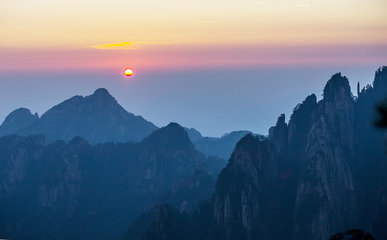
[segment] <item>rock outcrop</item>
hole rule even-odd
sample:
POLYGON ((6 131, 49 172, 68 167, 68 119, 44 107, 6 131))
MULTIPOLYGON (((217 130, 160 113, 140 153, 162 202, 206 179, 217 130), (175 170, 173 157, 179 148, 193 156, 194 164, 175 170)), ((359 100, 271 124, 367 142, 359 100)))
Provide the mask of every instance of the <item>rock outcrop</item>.
POLYGON ((374 129, 372 122, 372 113, 377 102, 387 96, 387 68, 383 67, 377 71, 373 85, 363 89, 357 99, 352 96, 348 80, 339 73, 332 76, 325 86, 322 100, 317 102, 315 95, 311 95, 295 108, 288 125, 283 114, 279 117, 276 125, 270 129, 268 141, 256 141, 255 145, 248 150, 240 150, 243 144, 247 148, 253 145, 245 143, 246 139, 242 139, 238 144, 227 166, 219 175, 214 201, 214 215, 226 239, 284 239, 285 237, 276 234, 279 230, 290 233, 293 239, 328 239, 333 233, 357 227, 369 230, 381 239, 386 236, 386 231, 380 228, 381 224, 386 222, 386 206, 385 202, 386 190, 386 157, 383 146, 383 132, 374 129), (259 170, 258 166, 271 166, 259 170), (272 202, 275 207, 265 206, 272 202), (275 192, 274 188, 283 190, 275 192), (275 209, 283 209, 276 213, 275 209), (287 225, 281 229, 282 224, 287 225), (269 218, 267 212, 271 212, 269 218))
POLYGON ((318 104, 312 115, 312 123, 308 132, 306 141, 304 146, 305 152, 305 163, 300 167, 300 171, 304 173, 300 176, 297 191, 295 210, 294 229, 294 239, 314 239, 318 240, 327 239, 331 233, 342 229, 346 229, 354 225, 353 221, 356 211, 356 204, 355 191, 352 173, 350 167, 351 160, 354 159, 354 101, 351 95, 348 80, 337 73, 329 80, 324 89, 324 98, 318 104))
POLYGON ((226 168, 220 174, 218 178, 214 200, 214 215, 220 227, 224 239, 269 239, 268 226, 270 223, 271 208, 272 204, 268 201, 273 193, 272 189, 278 176, 278 168, 276 160, 276 152, 267 140, 262 141, 256 137, 251 135, 247 135, 240 140, 235 149, 226 168))

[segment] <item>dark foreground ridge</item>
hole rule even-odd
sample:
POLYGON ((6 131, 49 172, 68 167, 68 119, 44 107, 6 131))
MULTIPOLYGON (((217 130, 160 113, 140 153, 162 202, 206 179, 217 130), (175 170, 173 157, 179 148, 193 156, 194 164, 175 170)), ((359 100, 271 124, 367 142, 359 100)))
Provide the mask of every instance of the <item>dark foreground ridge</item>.
POLYGON ((317 102, 316 95, 309 95, 302 103, 295 107, 288 124, 282 114, 275 125, 270 129, 268 139, 260 139, 251 135, 247 135, 239 141, 227 165, 218 176, 215 192, 211 200, 200 205, 194 212, 189 214, 175 211, 173 207, 158 206, 135 221, 123 239, 180 239, 271 240, 290 239, 299 240, 358 239, 374 239, 371 234, 377 239, 387 239, 387 202, 387 162, 385 140, 385 132, 375 127, 374 120, 377 104, 387 96, 387 67, 382 67, 376 73, 373 85, 362 89, 357 97, 353 97, 347 78, 338 73, 332 76, 325 86, 322 100, 317 102), (155 214, 163 209, 165 218, 155 214), (142 232, 132 232, 138 229, 141 220, 142 232), (344 231, 350 229, 362 229, 370 233, 359 230, 344 231))

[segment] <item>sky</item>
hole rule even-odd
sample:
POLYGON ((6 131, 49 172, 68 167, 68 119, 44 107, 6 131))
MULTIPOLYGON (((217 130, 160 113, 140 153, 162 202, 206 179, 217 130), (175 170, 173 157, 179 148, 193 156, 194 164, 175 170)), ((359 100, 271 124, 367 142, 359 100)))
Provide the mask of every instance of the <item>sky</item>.
POLYGON ((290 113, 294 106, 311 93, 321 94, 323 86, 330 76, 339 71, 348 76, 353 88, 358 81, 363 85, 372 82, 374 72, 379 66, 387 65, 387 1, 383 0, 273 0, 267 1, 245 0, 188 0, 184 1, 172 0, 159 1, 155 0, 82 0, 34 0, 1 0, 0 8, 0 122, 11 111, 18 107, 27 107, 40 114, 56 104, 74 95, 90 95, 97 87, 105 87, 129 111, 143 116, 161 127, 172 120, 188 127, 194 127, 205 135, 218 136, 232 130, 245 129, 264 134, 280 113, 290 113), (126 67, 134 68, 134 76, 124 77, 123 72, 126 67))

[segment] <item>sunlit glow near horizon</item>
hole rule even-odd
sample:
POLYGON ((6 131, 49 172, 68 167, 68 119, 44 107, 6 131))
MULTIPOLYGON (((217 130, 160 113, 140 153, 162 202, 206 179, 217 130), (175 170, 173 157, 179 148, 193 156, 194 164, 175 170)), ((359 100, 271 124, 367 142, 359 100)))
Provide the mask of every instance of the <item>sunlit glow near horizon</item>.
POLYGON ((377 63, 386 61, 385 51, 387 40, 387 3, 383 0, 345 0, 341 1, 327 0, 297 0, 293 1, 283 0, 260 1, 252 0, 239 0, 187 1, 169 0, 161 2, 154 0, 134 0, 129 2, 120 0, 105 1, 101 0, 68 1, 30 0, 5 0, 0 2, 0 63, 0 71, 13 71, 19 65, 29 65, 36 70, 51 70, 63 65, 68 69, 120 69, 126 61, 148 69, 156 69, 168 63, 182 65, 186 68, 203 66, 208 67, 221 65, 236 66, 257 66, 321 64, 335 64, 335 60, 358 65, 359 61, 377 63), (346 55, 335 49, 346 48, 346 55), (352 49, 356 56, 351 56, 352 49))
POLYGON ((128 76, 132 76, 133 74, 133 70, 130 68, 126 68, 124 72, 125 75, 128 76))

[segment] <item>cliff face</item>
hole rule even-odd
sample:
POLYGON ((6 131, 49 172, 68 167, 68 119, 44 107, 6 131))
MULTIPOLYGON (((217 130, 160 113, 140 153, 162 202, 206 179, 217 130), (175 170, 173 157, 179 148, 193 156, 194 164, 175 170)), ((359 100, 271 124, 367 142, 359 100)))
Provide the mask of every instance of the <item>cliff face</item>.
MULTIPOLYGON (((1 223, 0 232, 1 236, 7 236, 18 239, 47 237, 55 233, 59 229, 62 224, 65 225, 67 219, 74 215, 81 196, 82 183, 84 175, 81 170, 81 160, 91 147, 83 139, 75 139, 66 146, 62 141, 48 146, 44 145, 44 137, 40 136, 35 136, 26 138, 13 135, 0 138, 0 189, 1 193, 0 200, 1 223), (43 231, 42 226, 50 226, 49 230, 43 231)), ((66 226, 73 230, 68 224, 66 226)))
POLYGON ((387 225, 387 194, 387 173, 386 140, 386 134, 381 129, 375 128, 375 108, 387 95, 387 66, 376 70, 373 86, 366 86, 359 94, 355 107, 356 118, 355 119, 355 141, 356 152, 358 156, 354 164, 355 173, 357 177, 355 180, 356 185, 363 190, 357 193, 359 201, 359 211, 363 218, 361 223, 369 226, 370 233, 375 233, 376 239, 387 239, 387 232, 384 226, 387 225))
POLYGON ((319 102, 315 110, 312 114, 312 123, 306 137, 304 158, 305 162, 301 165, 300 170, 302 173, 299 178, 297 189, 294 225, 294 239, 327 239, 330 234, 342 229, 346 229, 354 224, 353 220, 356 210, 355 190, 350 165, 351 160, 354 159, 354 130, 353 126, 354 122, 354 110, 353 112, 354 101, 350 92, 348 80, 339 74, 335 74, 328 82, 324 90, 324 96, 323 100, 319 102))
POLYGON ((164 204, 156 206, 146 213, 142 214, 139 218, 137 218, 131 228, 129 228, 125 235, 122 239, 141 240, 177 240, 184 239, 191 240, 194 233, 192 227, 188 219, 187 213, 180 212, 172 206, 164 204))
MULTIPOLYGON (((373 116, 376 104, 387 96, 387 68, 383 67, 376 72, 374 84, 361 90, 357 98, 352 96, 348 80, 339 73, 332 76, 325 86, 322 100, 318 101, 314 94, 310 95, 300 104, 295 107, 287 125, 284 114, 278 118, 276 125, 269 129, 268 139, 247 135, 238 142, 227 165, 218 176, 215 193, 208 208, 198 210, 201 221, 194 215, 189 218, 194 226, 206 221, 210 230, 202 235, 189 239, 268 240, 292 239, 297 240, 324 240, 329 238, 362 237, 373 239, 370 234, 360 235, 364 232, 356 230, 335 234, 350 229, 359 228, 370 232, 378 239, 387 239, 387 183, 387 167, 385 148, 385 133, 373 126, 373 116)), ((150 218, 149 222, 156 222, 155 218, 150 218)))
POLYGON ((317 102, 315 95, 311 95, 295 108, 288 125, 283 114, 279 117, 276 126, 270 128, 268 140, 260 141, 251 137, 246 137, 239 142, 227 166, 219 176, 214 201, 214 215, 225 239, 285 239, 277 231, 289 233, 293 239, 328 239, 333 233, 356 227, 359 227, 370 231, 381 239, 386 236, 386 231, 379 227, 386 222, 386 179, 386 157, 383 145, 383 132, 373 128, 372 118, 375 105, 387 95, 387 68, 382 68, 377 71, 373 85, 363 89, 357 99, 352 96, 348 80, 339 73, 332 76, 325 86, 322 100, 317 102))
POLYGON ((193 173, 179 182, 173 187, 161 195, 157 202, 162 203, 167 203, 177 207, 181 211, 186 211, 188 212, 194 210, 199 202, 207 199, 211 196, 215 189, 215 183, 217 175, 213 175, 205 168, 199 167, 194 170, 193 173))
POLYGON ((275 154, 267 140, 261 142, 260 140, 248 134, 238 143, 234 152, 231 157, 227 166, 220 174, 217 182, 216 191, 214 198, 214 215, 220 227, 225 239, 254 239, 260 236, 265 236, 267 229, 267 219, 269 212, 270 205, 267 201, 270 188, 278 174, 274 154, 275 154))
POLYGON ((312 94, 306 98, 303 102, 297 105, 294 109, 289 121, 288 142, 288 147, 289 151, 287 153, 288 165, 293 165, 300 166, 305 163, 305 149, 307 137, 309 131, 311 127, 312 121, 312 113, 316 110, 317 106, 317 100, 316 95, 312 94))

